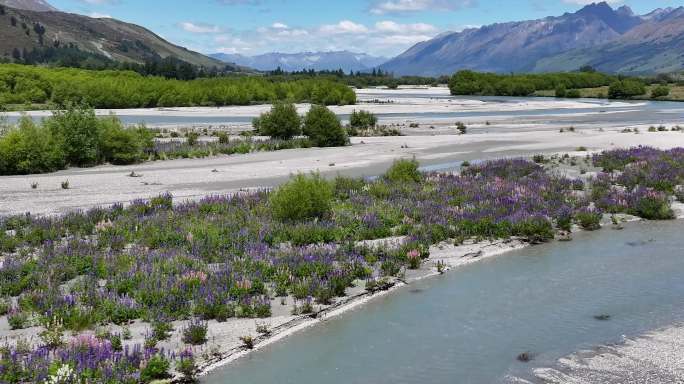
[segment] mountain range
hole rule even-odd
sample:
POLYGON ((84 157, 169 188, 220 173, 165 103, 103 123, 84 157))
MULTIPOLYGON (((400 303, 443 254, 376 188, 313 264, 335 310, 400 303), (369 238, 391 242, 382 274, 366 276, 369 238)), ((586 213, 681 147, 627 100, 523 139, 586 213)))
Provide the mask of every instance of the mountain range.
POLYGON ((275 53, 269 53, 253 56, 246 56, 238 54, 230 54, 220 53, 209 55, 212 57, 228 63, 233 63, 263 71, 270 71, 280 68, 284 71, 290 72, 313 69, 317 71, 342 69, 344 72, 355 71, 369 71, 387 61, 389 58, 372 56, 364 53, 357 53, 346 51, 331 51, 329 52, 275 53))
POLYGON ((430 40, 416 44, 405 52, 383 64, 379 68, 400 75, 442 75, 465 69, 503 73, 516 72, 540 72, 576 70, 583 66, 591 66, 601 71, 634 74, 678 71, 684 69, 684 7, 659 9, 646 15, 636 15, 627 5, 614 9, 605 2, 589 4, 577 12, 535 20, 494 24, 453 33, 442 34, 430 40))
POLYGON ((570 71, 589 65, 602 72, 634 74, 672 73, 684 70, 684 7, 659 9, 644 15, 636 15, 627 5, 615 9, 605 2, 589 4, 576 12, 534 20, 500 23, 441 34, 432 39, 418 43, 393 59, 346 51, 287 53, 267 53, 255 56, 219 53, 207 56, 169 42, 144 27, 110 18, 95 18, 59 11, 44 0, 0 0, 0 61, 49 62, 50 55, 66 47, 95 60, 115 62, 143 63, 171 58, 197 66, 224 68, 238 72, 248 71, 248 67, 263 71, 281 69, 285 71, 316 70, 370 71, 375 68, 398 75, 421 75, 426 76, 447 75, 462 69, 503 73, 570 71))
POLYGON ((110 18, 94 18, 70 13, 60 12, 43 0, 0 0, 0 57, 16 60, 33 51, 45 52, 50 50, 54 51, 61 47, 76 47, 79 51, 95 56, 119 62, 144 63, 151 60, 159 60, 170 57, 201 67, 226 67, 225 63, 204 55, 170 43, 144 27, 110 18))

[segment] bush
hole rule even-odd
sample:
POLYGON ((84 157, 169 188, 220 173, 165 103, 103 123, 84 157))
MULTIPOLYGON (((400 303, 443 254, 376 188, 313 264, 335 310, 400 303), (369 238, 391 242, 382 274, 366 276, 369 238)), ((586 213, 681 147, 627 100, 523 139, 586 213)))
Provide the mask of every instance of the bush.
POLYGON ((0 175, 9 175, 52 172, 61 169, 66 165, 61 145, 50 129, 44 126, 35 124, 30 117, 21 117, 17 128, 9 129, 5 135, 0 138, 0 175))
POLYGON ((60 111, 54 111, 52 117, 46 120, 46 123, 54 135, 60 143, 67 163, 74 166, 91 166, 96 164, 100 161, 99 140, 99 122, 93 109, 82 105, 77 106, 68 106, 66 110, 60 111))
POLYGON ((199 138, 199 133, 195 132, 188 132, 186 136, 187 138, 187 144, 190 146, 194 146, 198 144, 199 138))
POLYGON ((106 162, 114 164, 130 164, 143 160, 146 152, 152 150, 154 145, 152 133, 143 126, 132 128, 125 128, 118 118, 112 116, 97 118, 92 109, 80 106, 70 108, 64 111, 55 111, 52 117, 45 119, 43 123, 37 124, 27 117, 21 119, 17 128, 9 129, 5 135, 0 138, 0 175, 7 175, 52 172, 70 165, 79 166, 90 166, 106 162))
POLYGON ((359 130, 366 130, 376 127, 378 119, 373 113, 363 110, 359 111, 354 110, 350 117, 350 135, 357 135, 359 130))
POLYGON ((174 329, 171 323, 164 321, 160 320, 156 320, 152 325, 152 337, 159 341, 167 340, 171 337, 171 333, 172 333, 174 329))
POLYGON ((566 98, 580 98, 581 96, 581 94, 579 90, 575 89, 571 89, 566 92, 566 98))
POLYGON ((22 311, 13 311, 8 314, 8 323, 11 330, 25 329, 29 327, 29 317, 27 313, 22 311))
POLYGON ((560 98, 565 98, 567 94, 567 90, 565 86, 565 85, 560 84, 562 85, 557 86, 555 90, 555 97, 560 98))
POLYGON ((207 339, 208 323, 203 321, 199 319, 194 319, 189 322, 189 324, 183 329, 182 334, 183 334, 182 339, 184 343, 192 345, 201 345, 206 343, 207 339))
POLYGON ((635 79, 625 79, 616 81, 610 84, 608 94, 609 98, 616 99, 624 99, 642 95, 646 94, 646 88, 644 84, 640 81, 635 79))
POLYGON ((197 379, 197 374, 199 370, 192 352, 190 350, 181 352, 180 357, 176 364, 176 370, 182 375, 181 380, 182 383, 195 383, 197 379))
POLYGON ((290 181, 278 188, 270 197, 270 206, 274 217, 283 221, 296 221, 314 218, 321 218, 329 214, 331 210, 331 204, 333 193, 331 185, 318 174, 313 174, 309 176, 299 174, 290 181))
POLYGON ((305 117, 303 133, 308 136, 314 146, 321 147, 345 146, 348 142, 347 134, 336 115, 325 106, 317 105, 313 105, 305 117))
POLYGON ((124 128, 120 121, 114 117, 111 117, 100 120, 100 131, 99 150, 101 154, 102 160, 117 165, 124 165, 136 163, 143 160, 144 150, 148 149, 153 146, 151 137, 147 136, 148 131, 144 128, 124 128))
POLYGON ((665 97, 669 96, 670 92, 670 88, 667 86, 663 85, 659 85, 654 88, 651 93, 651 97, 655 99, 658 98, 665 97))
POLYGON ((269 112, 264 113, 259 117, 253 120, 254 129, 259 132, 259 134, 285 140, 301 134, 301 119, 297 112, 295 105, 291 103, 276 103, 269 112))
POLYGON ((171 377, 169 373, 170 364, 168 360, 162 356, 156 355, 149 360, 141 371, 140 376, 140 380, 144 383, 148 383, 154 380, 158 380, 165 379, 171 377))
POLYGON ((393 182, 404 183, 420 182, 422 179, 422 175, 418 168, 419 168, 419 163, 414 159, 410 160, 406 159, 402 159, 394 162, 390 169, 385 173, 384 178, 389 181, 393 182))
POLYGON ((601 228, 601 224, 602 214, 600 211, 586 209, 580 211, 575 214, 575 219, 579 226, 583 229, 592 231, 597 230, 601 228))

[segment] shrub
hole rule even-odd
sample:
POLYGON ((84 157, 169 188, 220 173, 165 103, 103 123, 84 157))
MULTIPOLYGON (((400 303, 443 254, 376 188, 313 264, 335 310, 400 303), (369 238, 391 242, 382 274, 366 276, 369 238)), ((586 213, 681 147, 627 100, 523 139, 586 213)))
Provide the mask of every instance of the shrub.
POLYGON ((29 327, 29 317, 26 312, 14 310, 9 312, 8 317, 8 322, 10 329, 14 330, 23 329, 29 327))
POLYGON ((173 325, 169 322, 164 321, 160 320, 155 320, 152 325, 152 335, 156 340, 161 341, 168 340, 171 336, 172 331, 173 333, 173 325))
POLYGON ((602 214, 600 211, 594 210, 585 209, 581 210, 575 214, 575 219, 579 226, 583 229, 592 231, 597 230, 601 228, 601 224, 602 214))
POLYGON ((394 182, 405 183, 420 182, 422 179, 422 175, 419 169, 419 165, 418 161, 414 159, 410 160, 406 159, 402 159, 394 162, 390 169, 385 173, 384 178, 389 181, 394 182))
POLYGON ((269 112, 264 113, 259 117, 253 120, 254 129, 258 131, 260 135, 270 136, 274 138, 282 139, 286 140, 301 134, 301 119, 297 112, 295 105, 291 103, 276 103, 269 112))
POLYGON ((313 174, 309 176, 299 174, 291 180, 277 189, 271 196, 269 201, 273 216, 278 219, 284 221, 295 221, 314 218, 321 218, 329 214, 331 210, 331 203, 333 194, 331 185, 318 174, 313 174))
POLYGON ((373 113, 363 110, 359 111, 354 110, 350 117, 350 135, 357 135, 359 130, 366 130, 376 127, 378 119, 373 113))
POLYGON ((62 345, 63 343, 62 339, 64 331, 64 327, 61 319, 60 319, 55 316, 45 320, 43 325, 45 329, 39 334, 40 337, 43 342, 44 346, 50 349, 54 349, 62 345))
POLYGON ((195 383, 197 379, 197 375, 199 371, 194 357, 191 350, 188 350, 181 352, 180 357, 176 364, 176 370, 182 375, 181 380, 182 383, 195 383))
POLYGON ((183 334, 182 339, 184 343, 192 345, 201 345, 206 343, 207 339, 208 323, 203 321, 199 319, 192 319, 188 324, 183 330, 182 333, 183 334))
POLYGON ((336 115, 325 106, 317 105, 313 105, 305 117, 304 124, 303 133, 308 136, 314 146, 322 147, 345 146, 348 142, 347 134, 336 115))
POLYGON ((224 132, 220 132, 218 135, 218 143, 224 145, 225 145, 229 144, 230 140, 228 133, 224 132))
POLYGON ((616 81, 610 84, 608 94, 609 98, 616 99, 622 99, 629 98, 642 95, 646 93, 646 88, 644 84, 640 81, 635 79, 625 79, 616 81))
POLYGON ((651 93, 651 97, 655 99, 658 98, 665 97, 669 96, 670 92, 670 88, 668 86, 662 85, 661 85, 654 87, 651 93))
POLYGON ((461 134, 466 134, 467 132, 467 127, 464 123, 460 122, 457 122, 456 124, 456 128, 459 132, 461 134))
POLYGON ((194 146, 198 144, 199 137, 199 133, 195 132, 188 132, 186 136, 187 136, 187 144, 190 146, 194 146))
MULTIPOLYGON (((99 142, 99 149, 102 160, 109 162, 116 165, 125 165, 139 162, 143 159, 145 138, 141 137, 142 131, 134 128, 124 128, 120 120, 114 117, 108 117, 100 121, 101 124, 99 142)), ((148 130, 142 129, 146 132, 148 130)))
POLYGON ((11 307, 9 299, 5 299, 0 297, 0 316, 3 316, 9 313, 11 307))
POLYGON ((41 125, 36 125, 30 117, 22 117, 19 122, 18 127, 9 129, 0 139, 0 175, 8 175, 51 172, 61 169, 65 166, 64 154, 59 141, 53 134, 51 130, 41 125))
POLYGON ((566 98, 580 98, 581 96, 581 94, 579 90, 575 89, 571 89, 566 92, 566 98))
POLYGON ((560 98, 565 98, 567 94, 567 90, 565 86, 566 85, 561 84, 557 86, 555 90, 555 97, 560 98))
POLYGON ((142 369, 140 375, 140 380, 144 383, 148 383, 154 380, 158 380, 165 379, 171 377, 169 373, 170 363, 167 359, 160 355, 156 355, 151 358, 147 362, 142 369))
POLYGON ((54 135, 60 143, 67 163, 76 166, 91 166, 97 164, 100 156, 99 147, 99 121, 95 114, 94 110, 83 105, 75 106, 71 105, 62 111, 54 111, 52 117, 46 120, 46 123, 54 135))

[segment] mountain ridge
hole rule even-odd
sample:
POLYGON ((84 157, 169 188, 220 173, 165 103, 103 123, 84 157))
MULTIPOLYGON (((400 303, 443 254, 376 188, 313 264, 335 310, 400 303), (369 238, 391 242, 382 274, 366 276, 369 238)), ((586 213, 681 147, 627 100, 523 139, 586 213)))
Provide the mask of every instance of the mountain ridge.
MULTIPOLYGON (((158 61, 167 58, 174 58, 198 67, 226 67, 225 63, 169 42, 145 27, 111 18, 96 18, 53 10, 30 10, 14 8, 4 5, 0 18, 0 57, 10 61, 19 61, 37 51, 43 53, 48 51, 53 53, 61 48, 69 47, 89 55, 118 62, 144 64, 150 61, 158 61)), ((35 8, 42 4, 48 4, 40 0, 21 0, 24 7, 35 8)), ((2 0, 6 3, 18 0, 2 0)))
MULTIPOLYGON (((622 57, 640 56, 633 53, 629 56, 627 51, 637 49, 647 52, 652 51, 654 42, 646 42, 640 46, 629 43, 628 39, 641 40, 642 36, 635 31, 640 31, 639 27, 646 25, 658 26, 667 23, 677 13, 675 8, 660 8, 644 16, 635 15, 631 8, 624 6, 614 9, 606 2, 588 4, 576 12, 533 20, 498 23, 437 36, 430 40, 419 43, 380 66, 380 69, 400 75, 424 75, 433 76, 447 74, 464 69, 501 73, 570 70, 575 70, 584 65, 591 65, 600 70, 627 72, 653 72, 676 68, 684 68, 684 64, 676 65, 672 63, 663 66, 650 60, 648 65, 636 65, 620 66, 616 64, 603 65, 603 61, 611 61, 609 57, 602 57, 606 48, 610 48, 612 43, 627 47, 621 53, 622 57)), ((684 16, 676 19, 684 26, 684 16)), ((675 44, 669 44, 670 48, 680 48, 675 44)), ((684 39, 684 31, 677 31, 681 34, 684 39)))

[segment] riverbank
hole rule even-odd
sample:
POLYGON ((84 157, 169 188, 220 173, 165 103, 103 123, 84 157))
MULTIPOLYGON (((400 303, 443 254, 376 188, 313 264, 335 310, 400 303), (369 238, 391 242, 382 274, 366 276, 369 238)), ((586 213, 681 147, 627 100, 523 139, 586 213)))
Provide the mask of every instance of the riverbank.
MULTIPOLYGON (((472 242, 457 246, 446 244, 435 245, 430 248, 430 258, 426 260, 418 270, 406 270, 404 277, 390 280, 387 286, 376 291, 358 290, 363 281, 356 281, 357 287, 350 289, 350 294, 332 305, 323 307, 309 315, 297 316, 273 327, 268 335, 254 336, 255 343, 253 348, 248 348, 234 335, 217 340, 211 358, 199 365, 200 371, 198 376, 204 376, 253 352, 261 349, 310 327, 317 325, 360 307, 370 302, 423 279, 435 277, 469 264, 487 260, 514 250, 525 248, 530 245, 518 239, 507 239, 494 241, 472 242), (221 346, 217 351, 216 346, 221 346)), ((246 327, 239 330, 243 336, 250 333, 254 334, 256 330, 246 327)), ((221 333, 222 329, 216 329, 215 333, 221 333)), ((382 240, 376 242, 381 245, 382 240)))
POLYGON ((648 383, 673 384, 682 382, 682 373, 684 369, 684 360, 682 353, 684 349, 684 325, 675 325, 653 331, 634 338, 625 338, 622 343, 602 346, 592 350, 584 350, 560 359, 556 367, 534 369, 534 375, 545 384, 561 384, 572 383, 595 384, 613 384, 648 383))
POLYGON ((0 216, 30 212, 34 214, 55 214, 117 203, 128 203, 138 199, 147 199, 168 192, 180 199, 198 198, 207 195, 278 186, 295 173, 319 172, 326 177, 375 175, 383 173, 395 159, 415 157, 424 166, 435 166, 457 162, 522 156, 529 157, 535 154, 572 153, 578 157, 577 149, 583 147, 590 151, 645 145, 666 149, 684 145, 684 134, 680 132, 648 132, 642 126, 640 134, 623 133, 621 128, 603 130, 579 128, 574 132, 561 133, 555 129, 541 127, 532 131, 520 132, 515 129, 494 130, 488 133, 475 133, 463 135, 450 134, 390 137, 352 138, 352 145, 347 147, 298 149, 196 159, 184 159, 153 162, 123 167, 105 166, 83 169, 71 169, 50 174, 0 177, 0 216), (67 191, 61 188, 61 183, 68 180, 70 187, 67 191), (130 177, 132 172, 138 177, 130 177))

